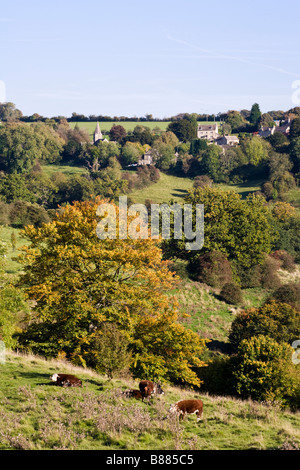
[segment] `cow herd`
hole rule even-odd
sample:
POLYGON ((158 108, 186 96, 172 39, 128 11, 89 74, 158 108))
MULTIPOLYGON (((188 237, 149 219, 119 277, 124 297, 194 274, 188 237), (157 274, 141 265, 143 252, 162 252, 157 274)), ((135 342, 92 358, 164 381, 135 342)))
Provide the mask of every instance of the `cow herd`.
MULTIPOLYGON (((127 390, 122 392, 121 395, 126 398, 131 398, 140 399, 144 402, 145 400, 149 401, 154 395, 163 395, 164 393, 160 384, 147 380, 142 380, 139 384, 139 390, 127 390)), ((197 422, 201 420, 203 411, 203 402, 199 399, 192 399, 188 400, 181 400, 176 403, 171 405, 168 412, 178 415, 180 420, 183 420, 186 414, 196 414, 197 422)), ((56 385, 64 387, 82 387, 82 381, 76 376, 68 374, 53 374, 50 378, 56 385)))

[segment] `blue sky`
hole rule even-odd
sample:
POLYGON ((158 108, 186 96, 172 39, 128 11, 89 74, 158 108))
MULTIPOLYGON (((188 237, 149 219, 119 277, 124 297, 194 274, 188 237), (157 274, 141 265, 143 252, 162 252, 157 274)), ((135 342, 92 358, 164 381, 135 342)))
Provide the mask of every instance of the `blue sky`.
POLYGON ((9 3, 1 1, 0 18, 0 81, 4 81, 6 88, 6 100, 11 101, 27 115, 37 112, 45 116, 70 115, 75 112, 87 115, 142 116, 149 113, 161 118, 184 112, 211 113, 225 112, 230 109, 250 109, 254 102, 258 102, 263 112, 270 110, 288 110, 297 104, 292 100, 294 82, 300 79, 300 34, 299 30, 300 2, 293 0, 285 3, 274 0, 244 2, 225 0, 165 0, 146 2, 134 0, 121 1, 117 0, 53 0, 46 2, 35 0, 15 0, 9 3))

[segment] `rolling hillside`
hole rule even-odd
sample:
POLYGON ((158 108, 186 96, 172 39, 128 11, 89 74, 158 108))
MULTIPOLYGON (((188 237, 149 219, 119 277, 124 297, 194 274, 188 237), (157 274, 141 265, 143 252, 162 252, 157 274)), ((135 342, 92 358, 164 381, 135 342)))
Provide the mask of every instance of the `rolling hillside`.
POLYGON ((163 385, 165 395, 153 398, 150 405, 134 399, 126 399, 119 396, 122 390, 138 387, 138 382, 129 377, 110 381, 94 372, 76 367, 61 361, 47 360, 38 357, 17 355, 7 352, 5 361, 0 362, 0 450, 195 450, 253 450, 300 449, 300 414, 283 411, 250 401, 243 401, 227 397, 214 397, 190 390, 163 385), (167 412, 170 405, 181 398, 200 398, 204 401, 203 422, 197 423, 194 415, 189 416, 181 423, 167 412), (75 374, 83 380, 84 384, 82 388, 63 389, 54 385, 50 380, 50 375, 57 371, 75 374))

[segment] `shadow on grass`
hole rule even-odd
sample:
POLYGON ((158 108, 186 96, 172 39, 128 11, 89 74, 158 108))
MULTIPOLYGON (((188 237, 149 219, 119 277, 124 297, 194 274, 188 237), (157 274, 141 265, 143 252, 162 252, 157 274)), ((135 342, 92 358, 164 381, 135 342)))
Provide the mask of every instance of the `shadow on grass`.
POLYGON ((232 352, 232 348, 230 344, 226 342, 217 340, 211 340, 209 341, 211 342, 207 343, 207 348, 211 351, 224 353, 222 354, 231 354, 232 352))
POLYGON ((49 371, 49 374, 36 372, 19 372, 19 374, 22 378, 30 380, 32 379, 36 381, 38 379, 42 381, 38 383, 34 383, 37 385, 55 385, 50 378, 51 374, 49 371))
POLYGON ((184 189, 176 188, 172 191, 176 191, 177 192, 172 192, 171 195, 175 197, 181 198, 185 197, 188 193, 188 191, 184 189))
MULTIPOLYGON (((51 380, 51 375, 53 375, 54 374, 49 371, 49 373, 29 372, 19 372, 19 376, 29 381, 33 381, 35 386, 48 386, 57 387, 57 384, 51 380)), ((83 387, 87 385, 92 385, 92 386, 97 388, 98 391, 104 391, 105 387, 105 381, 101 382, 102 381, 97 381, 90 378, 84 379, 86 378, 82 378, 82 381, 83 387)))

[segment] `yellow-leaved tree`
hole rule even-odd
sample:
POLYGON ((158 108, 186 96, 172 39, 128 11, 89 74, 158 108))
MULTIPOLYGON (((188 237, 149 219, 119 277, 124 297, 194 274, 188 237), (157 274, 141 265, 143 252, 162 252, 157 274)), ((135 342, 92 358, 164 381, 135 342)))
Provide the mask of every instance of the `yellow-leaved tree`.
MULTIPOLYGON (((53 221, 39 228, 25 227, 24 234, 30 243, 19 258, 24 266, 24 273, 20 282, 30 299, 35 301, 35 313, 19 338, 21 345, 37 353, 54 357, 63 352, 74 363, 90 366, 101 363, 97 348, 106 323, 113 323, 127 340, 131 359, 130 368, 136 377, 170 381, 199 386, 200 382, 194 368, 204 366, 201 356, 205 347, 205 341, 178 321, 178 308, 176 299, 167 294, 177 280, 169 268, 168 262, 162 260, 162 253, 157 240, 121 238, 99 240, 96 233, 98 220, 96 214, 98 206, 106 201, 96 200, 76 203, 60 209, 53 221)), ((120 208, 114 206, 117 215, 120 208)))

